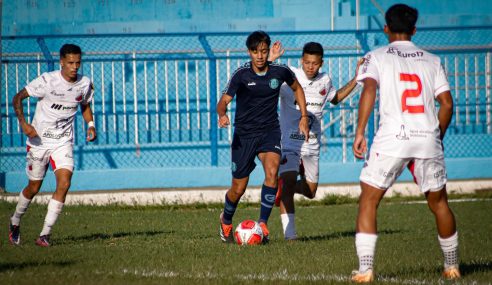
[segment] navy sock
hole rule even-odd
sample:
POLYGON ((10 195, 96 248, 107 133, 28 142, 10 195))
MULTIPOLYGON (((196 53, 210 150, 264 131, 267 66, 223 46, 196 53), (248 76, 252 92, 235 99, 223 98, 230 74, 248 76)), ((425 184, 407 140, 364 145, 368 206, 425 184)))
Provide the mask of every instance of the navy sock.
POLYGON ((267 223, 273 207, 277 190, 277 188, 270 187, 263 184, 262 186, 261 193, 261 203, 260 214, 260 218, 259 220, 264 222, 267 223))
POLYGON ((233 203, 228 197, 226 193, 225 197, 225 201, 223 214, 222 218, 224 223, 226 224, 230 224, 232 223, 232 219, 235 213, 239 201, 238 201, 235 203, 233 203))

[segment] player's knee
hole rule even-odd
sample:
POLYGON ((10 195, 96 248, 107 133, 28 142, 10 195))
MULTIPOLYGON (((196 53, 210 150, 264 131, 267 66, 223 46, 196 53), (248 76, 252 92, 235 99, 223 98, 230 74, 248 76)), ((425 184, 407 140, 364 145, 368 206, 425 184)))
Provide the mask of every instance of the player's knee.
POLYGON ((25 197, 30 198, 37 194, 40 190, 42 184, 42 180, 38 180, 40 181, 29 181, 28 185, 26 187, 23 192, 25 197))
POLYGON ((68 189, 69 189, 71 185, 71 181, 69 180, 64 179, 59 181, 58 180, 57 186, 57 190, 62 191, 68 191, 68 189))

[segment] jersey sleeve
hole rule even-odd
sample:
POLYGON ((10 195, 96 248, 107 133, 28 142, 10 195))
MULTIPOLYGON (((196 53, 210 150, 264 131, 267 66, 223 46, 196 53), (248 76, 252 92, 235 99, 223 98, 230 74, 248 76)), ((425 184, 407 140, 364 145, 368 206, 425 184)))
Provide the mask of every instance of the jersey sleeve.
POLYGON ((37 98, 42 98, 46 95, 49 84, 49 78, 47 73, 43 73, 43 74, 30 82, 28 84, 25 88, 29 95, 29 96, 37 98))
POLYGON ((94 86, 92 82, 91 81, 88 85, 88 87, 83 97, 83 101, 82 99, 81 104, 85 105, 90 104, 93 98, 94 94, 94 86))
POLYGON ((327 74, 327 79, 325 84, 325 88, 327 93, 325 102, 324 103, 323 108, 325 107, 326 103, 332 101, 336 94, 336 89, 333 85, 331 79, 327 74))
POLYGON ((379 83, 379 72, 377 64, 378 64, 376 59, 373 53, 371 52, 370 52, 364 56, 365 61, 364 62, 359 74, 358 75, 356 79, 358 82, 362 82, 363 80, 367 78, 371 78, 377 81, 378 85, 379 83))
POLYGON ((438 71, 436 77, 434 88, 434 96, 436 97, 443 92, 447 91, 451 90, 450 89, 446 74, 443 67, 441 63, 439 63, 438 71))
POLYGON ((240 86, 241 81, 240 79, 241 73, 238 71, 236 71, 232 76, 230 79, 228 83, 222 92, 222 94, 227 94, 233 97, 235 97, 236 93, 240 86))
POLYGON ((284 80, 287 85, 290 86, 293 84, 296 79, 296 75, 295 74, 288 66, 284 65, 281 66, 285 68, 281 69, 284 70, 284 80))

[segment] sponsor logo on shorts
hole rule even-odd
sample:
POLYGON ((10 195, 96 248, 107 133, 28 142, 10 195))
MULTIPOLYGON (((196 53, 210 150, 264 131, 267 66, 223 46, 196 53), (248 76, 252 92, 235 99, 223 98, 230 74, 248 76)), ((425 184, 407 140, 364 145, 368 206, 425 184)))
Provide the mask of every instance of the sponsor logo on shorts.
POLYGON ((382 169, 379 169, 379 175, 383 176, 384 177, 392 177, 396 174, 395 173, 390 171, 386 171, 382 169))
MULTIPOLYGON (((305 140, 305 135, 303 134, 295 133, 291 133, 289 137, 290 139, 295 140, 305 140)), ((309 139, 317 139, 317 134, 310 134, 309 137, 309 139)))
POLYGON ((256 83, 254 82, 250 82, 246 85, 251 86, 256 86, 256 83))
POLYGON ((32 152, 28 152, 28 156, 29 160, 36 161, 42 161, 42 158, 36 157, 34 156, 32 152))
POLYGON ((438 178, 443 176, 445 175, 445 171, 446 170, 442 169, 438 171, 433 174, 434 179, 435 178, 438 178))
POLYGON ((237 170, 237 166, 235 162, 232 162, 231 167, 232 172, 235 172, 237 170))
POLYGON ((400 130, 399 134, 396 135, 396 138, 399 140, 409 140, 409 138, 406 133, 405 130, 405 125, 402 124, 400 130))
POLYGON ((271 89, 277 89, 279 86, 279 81, 276 79, 274 78, 270 80, 269 85, 271 89))

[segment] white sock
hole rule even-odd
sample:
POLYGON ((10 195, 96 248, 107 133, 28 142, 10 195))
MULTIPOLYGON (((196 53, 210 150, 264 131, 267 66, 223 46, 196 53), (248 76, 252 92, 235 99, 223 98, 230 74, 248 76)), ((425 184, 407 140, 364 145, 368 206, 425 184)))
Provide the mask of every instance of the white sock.
POLYGON ((45 219, 42 231, 41 230, 40 236, 46 235, 50 235, 52 226, 56 223, 57 219, 63 208, 64 204, 64 203, 51 199, 48 204, 48 210, 45 219))
POLYGON ((285 239, 288 240, 296 239, 297 238, 295 226, 295 215, 296 214, 293 213, 289 214, 282 214, 280 215, 285 239))
POLYGON ((357 253, 359 260, 359 272, 365 272, 370 269, 373 269, 374 256, 377 239, 377 234, 357 233, 355 241, 357 253))
POLYGON ((458 266, 458 235, 457 230, 452 236, 444 239, 439 236, 438 237, 439 242, 444 256, 444 268, 448 268, 452 266, 458 266))
POLYGON ((12 225, 14 225, 18 226, 20 223, 21 218, 25 213, 31 202, 31 200, 26 198, 21 191, 19 195, 19 197, 15 212, 14 213, 11 217, 11 221, 12 225))

